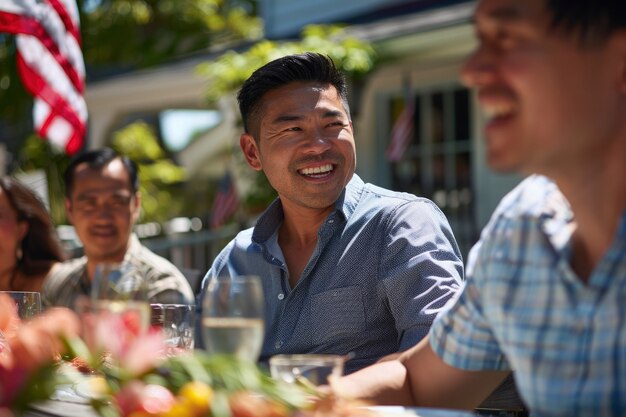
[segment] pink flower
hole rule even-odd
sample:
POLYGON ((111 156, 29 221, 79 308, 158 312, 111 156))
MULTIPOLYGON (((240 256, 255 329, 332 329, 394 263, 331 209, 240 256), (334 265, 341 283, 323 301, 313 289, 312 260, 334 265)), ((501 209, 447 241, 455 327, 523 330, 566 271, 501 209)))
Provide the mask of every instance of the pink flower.
POLYGON ((123 416, 127 416, 134 412, 145 412, 151 414, 158 414, 169 410, 174 404, 176 400, 173 394, 164 387, 157 385, 147 385, 140 381, 135 380, 130 382, 114 395, 119 410, 123 416))
POLYGON ((93 318, 90 335, 86 335, 87 343, 97 351, 106 353, 110 358, 113 364, 121 368, 131 376, 139 375, 160 364, 165 358, 165 341, 161 330, 142 330, 138 323, 137 311, 129 310, 121 313, 115 313, 105 312, 93 318))
POLYGON ((5 345, 0 356, 0 405, 10 406, 15 396, 22 388, 29 374, 42 365, 56 360, 63 347, 61 336, 70 337, 77 335, 79 326, 77 317, 69 309, 53 309, 29 321, 28 325, 23 325, 17 316, 15 305, 11 299, 0 294, 0 326, 6 333, 5 345))

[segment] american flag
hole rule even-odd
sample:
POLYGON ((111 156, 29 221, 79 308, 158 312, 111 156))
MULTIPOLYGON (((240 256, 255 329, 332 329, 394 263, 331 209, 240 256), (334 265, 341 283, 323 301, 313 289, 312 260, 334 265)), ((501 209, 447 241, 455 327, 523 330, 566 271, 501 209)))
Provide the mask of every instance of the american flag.
POLYGON ((401 159, 406 149, 412 140, 414 132, 414 120, 415 106, 414 99, 411 98, 405 101, 405 106, 403 110, 393 126, 391 132, 391 137, 390 142, 386 150, 386 157, 389 161, 394 162, 401 159))
POLYGON ((34 97, 33 113, 35 129, 38 134, 69 154, 73 154, 81 149, 86 131, 87 109, 83 95, 85 71, 81 48, 78 11, 75 0, 0 0, 0 32, 16 34, 17 56, 17 67, 25 87, 34 97))
POLYGON ((215 229, 223 225, 228 218, 235 212, 239 204, 239 200, 231 174, 227 171, 226 173, 219 182, 218 189, 213 203, 210 227, 211 229, 215 229))

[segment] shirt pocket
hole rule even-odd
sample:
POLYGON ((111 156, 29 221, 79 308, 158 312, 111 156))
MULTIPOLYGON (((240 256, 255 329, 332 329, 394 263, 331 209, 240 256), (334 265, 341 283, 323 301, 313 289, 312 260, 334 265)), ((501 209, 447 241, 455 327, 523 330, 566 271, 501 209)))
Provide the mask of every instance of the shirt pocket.
POLYGON ((353 335, 365 331, 366 327, 364 306, 361 291, 359 286, 350 286, 352 287, 337 288, 316 294, 312 298, 312 326, 314 343, 319 344, 335 341, 345 335, 353 335))

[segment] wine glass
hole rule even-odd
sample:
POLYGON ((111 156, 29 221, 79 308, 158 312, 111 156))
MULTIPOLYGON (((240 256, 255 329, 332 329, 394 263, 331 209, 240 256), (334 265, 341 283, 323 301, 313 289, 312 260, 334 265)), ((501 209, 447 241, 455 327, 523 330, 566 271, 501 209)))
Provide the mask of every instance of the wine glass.
POLYGON ((258 276, 236 276, 232 277, 213 277, 209 283, 203 298, 202 325, 202 334, 206 350, 211 353, 231 354, 240 359, 253 362, 258 359, 263 342, 264 332, 263 309, 264 301, 261 281, 258 276))
POLYGON ((148 293, 148 284, 138 270, 128 263, 102 263, 96 265, 93 283, 91 291, 91 307, 95 315, 100 316, 105 314, 110 317, 117 316, 127 325, 135 327, 139 333, 146 332, 150 324, 150 309, 148 293))
POLYGON ((40 293, 38 292, 14 291, 0 291, 2 293, 9 295, 13 300, 15 302, 18 315, 21 320, 29 319, 41 313, 42 309, 40 293))
POLYGON ((151 326, 162 330, 165 340, 167 355, 171 356, 188 351, 192 350, 194 346, 195 305, 181 304, 154 304, 150 304, 151 310, 151 326))

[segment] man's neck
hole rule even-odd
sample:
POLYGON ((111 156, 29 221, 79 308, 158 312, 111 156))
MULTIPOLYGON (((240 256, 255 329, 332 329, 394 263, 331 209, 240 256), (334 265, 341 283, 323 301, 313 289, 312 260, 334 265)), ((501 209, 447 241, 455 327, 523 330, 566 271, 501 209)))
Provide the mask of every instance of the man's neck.
POLYGON ((569 202, 572 208, 576 222, 576 229, 573 239, 573 251, 572 266, 582 279, 586 281, 611 245, 614 239, 623 216, 626 211, 626 161, 623 161, 626 150, 621 153, 615 153, 603 163, 560 178, 555 178, 557 185, 569 202))
POLYGON ((283 204, 284 219, 279 231, 279 243, 284 242, 289 242, 289 244, 297 246, 307 246, 313 241, 317 241, 317 232, 330 213, 335 208, 333 206, 322 209, 313 209, 283 204))
POLYGON ((299 207, 285 207, 283 204, 284 220, 278 232, 278 243, 283 253, 289 272, 289 281, 292 288, 297 284, 303 271, 308 263, 310 258, 317 243, 317 235, 320 227, 333 209, 333 207, 318 210, 299 207))
POLYGON ((103 264, 108 263, 113 264, 117 263, 118 264, 123 262, 126 255, 131 247, 132 235, 126 246, 123 252, 106 256, 106 257, 91 255, 87 252, 86 255, 87 261, 86 265, 87 275, 91 282, 92 281, 95 273, 96 266, 99 264, 103 264))

